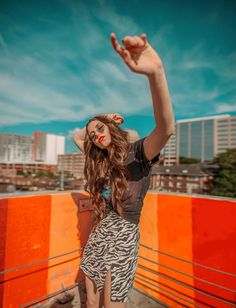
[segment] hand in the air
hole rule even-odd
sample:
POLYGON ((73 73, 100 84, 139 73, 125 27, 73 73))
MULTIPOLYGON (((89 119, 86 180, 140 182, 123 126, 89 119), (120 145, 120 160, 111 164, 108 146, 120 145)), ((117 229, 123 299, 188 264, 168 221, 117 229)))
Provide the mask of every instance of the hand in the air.
POLYGON ((117 124, 118 124, 118 125, 123 123, 124 122, 124 118, 118 113, 113 113, 115 114, 107 114, 106 116, 111 119, 117 124))
POLYGON ((121 46, 118 42, 114 33, 111 33, 110 37, 112 45, 114 49, 121 57, 130 69, 134 72, 141 74, 147 75, 151 75, 158 71, 158 69, 162 68, 162 61, 157 53, 147 41, 146 33, 139 36, 125 36, 122 40, 123 44, 125 48, 121 46))

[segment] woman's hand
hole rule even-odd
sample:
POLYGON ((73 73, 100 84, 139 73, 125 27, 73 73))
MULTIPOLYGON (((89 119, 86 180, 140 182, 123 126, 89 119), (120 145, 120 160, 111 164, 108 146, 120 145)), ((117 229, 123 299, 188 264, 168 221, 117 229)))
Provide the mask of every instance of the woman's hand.
POLYGON ((112 45, 115 50, 121 57, 127 65, 133 72, 149 76, 155 74, 158 70, 162 68, 162 62, 159 56, 149 43, 147 41, 146 33, 139 36, 125 36, 122 40, 123 44, 125 47, 124 49, 118 42, 114 33, 111 33, 110 37, 112 45))
POLYGON ((118 113, 113 113, 115 114, 106 114, 106 116, 112 120, 117 124, 118 124, 118 125, 123 123, 124 122, 124 118, 118 113))

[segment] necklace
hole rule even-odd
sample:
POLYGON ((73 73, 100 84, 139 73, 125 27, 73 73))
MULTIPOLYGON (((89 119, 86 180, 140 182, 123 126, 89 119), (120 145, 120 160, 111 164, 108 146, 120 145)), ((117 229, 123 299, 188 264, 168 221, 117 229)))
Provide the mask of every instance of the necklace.
POLYGON ((104 197, 108 200, 111 196, 111 187, 110 174, 110 170, 109 167, 105 175, 105 182, 104 187, 102 193, 103 197, 104 197))

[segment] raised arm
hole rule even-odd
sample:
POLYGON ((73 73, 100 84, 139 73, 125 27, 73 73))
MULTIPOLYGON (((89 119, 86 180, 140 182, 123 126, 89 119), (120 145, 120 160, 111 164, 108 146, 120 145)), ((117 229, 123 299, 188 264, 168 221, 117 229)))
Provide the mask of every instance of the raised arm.
POLYGON ((77 129, 74 134, 73 133, 72 139, 76 145, 81 151, 84 155, 84 142, 86 134, 86 127, 81 128, 83 129, 77 129))
POLYGON ((147 41, 146 33, 139 36, 127 36, 122 39, 124 47, 119 44, 114 33, 111 33, 111 42, 114 49, 119 54, 130 70, 136 73, 146 75, 148 78, 150 86, 153 104, 153 108, 156 126, 150 134, 144 139, 144 151, 148 160, 150 160, 158 154, 165 145, 168 140, 173 133, 175 128, 174 121, 174 116, 169 93, 167 82, 162 62, 159 56, 149 43, 147 41))

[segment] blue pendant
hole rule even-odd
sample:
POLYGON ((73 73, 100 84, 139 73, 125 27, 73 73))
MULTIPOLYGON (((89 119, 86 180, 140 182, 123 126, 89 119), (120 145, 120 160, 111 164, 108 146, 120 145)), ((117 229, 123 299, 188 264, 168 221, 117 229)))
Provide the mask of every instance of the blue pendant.
POLYGON ((110 197, 111 192, 111 188, 104 188, 102 192, 103 197, 107 199, 110 197))

